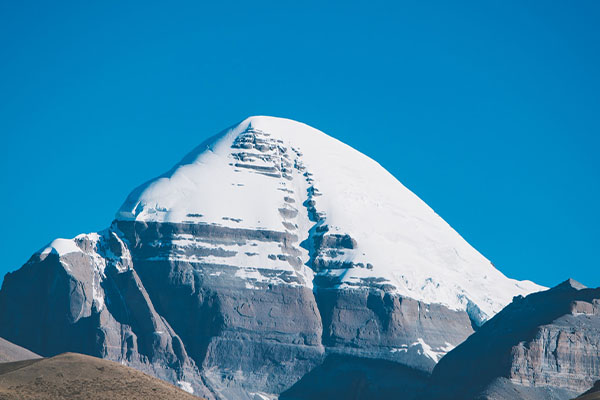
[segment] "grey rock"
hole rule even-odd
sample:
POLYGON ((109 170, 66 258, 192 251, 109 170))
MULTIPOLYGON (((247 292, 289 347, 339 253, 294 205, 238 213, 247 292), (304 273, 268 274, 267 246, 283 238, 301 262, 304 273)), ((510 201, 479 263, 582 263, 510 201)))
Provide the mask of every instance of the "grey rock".
POLYGON ((392 362, 374 359, 366 359, 348 356, 330 355, 321 365, 313 370, 290 388, 280 395, 280 400, 299 400, 312 399, 316 400, 339 399, 361 399, 380 400, 389 399, 416 400, 421 399, 421 394, 428 383, 428 375, 420 371, 392 362))
MULTIPOLYGON (((280 284, 264 283, 259 279, 236 276, 240 268, 226 264, 231 254, 218 246, 266 242, 276 243, 283 252, 273 257, 297 265, 297 236, 287 232, 262 231, 203 224, 176 224, 117 221, 97 238, 92 235, 77 237, 76 244, 83 251, 64 254, 36 254, 19 270, 6 276, 0 295, 0 335, 47 357, 68 351, 83 353, 120 362, 174 383, 183 381, 191 384, 195 393, 208 398, 237 399, 253 398, 252 393, 275 396, 302 385, 322 367, 342 375, 360 373, 368 380, 380 369, 368 370, 377 361, 420 377, 428 375, 439 358, 474 331, 468 314, 387 293, 376 286, 343 290, 325 286, 312 290, 298 277, 287 271, 256 268, 258 275, 279 279, 280 284), (190 256, 208 254, 223 260, 223 265, 189 261, 190 256), (353 360, 351 368, 338 363, 339 357, 353 360), (176 245, 182 234, 188 237, 189 246, 176 245)), ((340 249, 353 246, 352 239, 341 234, 321 242, 340 249)), ((374 380, 366 393, 381 387, 386 394, 392 386, 374 380)))
MULTIPOLYGON (((212 399, 248 399, 281 396, 328 397, 336 392, 334 385, 341 385, 351 378, 357 385, 344 385, 349 398, 387 398, 400 391, 405 398, 414 398, 426 388, 427 378, 440 358, 472 334, 487 317, 465 297, 466 311, 453 311, 441 305, 429 304, 395 294, 389 281, 381 277, 365 277, 340 284, 340 278, 348 269, 375 269, 368 259, 355 263, 344 257, 360 250, 358 241, 339 227, 327 224, 327 214, 318 208, 318 180, 302 161, 300 151, 250 126, 235 138, 226 164, 240 177, 262 175, 271 183, 278 180, 278 209, 282 231, 263 229, 244 221, 233 211, 211 216, 210 210, 188 213, 183 224, 135 221, 142 212, 164 217, 169 211, 165 206, 137 201, 152 180, 132 191, 111 227, 100 234, 82 235, 73 240, 79 250, 60 255, 58 251, 36 253, 21 269, 6 276, 0 295, 0 335, 47 357, 66 351, 83 353, 121 362, 182 386, 192 385, 195 394, 212 399), (301 179, 301 185, 290 191, 287 180, 301 179)), ((576 312, 595 313, 595 304, 576 304, 576 312)), ((198 149, 210 149, 216 137, 200 145, 198 149)), ((553 341, 556 331, 548 332, 541 341, 553 341)), ((530 379, 524 372, 513 375, 530 379)), ((161 177, 169 179, 174 169, 161 177)))
POLYGON ((513 302, 485 324, 462 344, 442 358, 434 370, 433 379, 450 398, 478 398, 495 399, 506 398, 525 399, 552 398, 569 399, 589 389, 600 375, 600 289, 589 289, 571 279, 549 290, 532 294, 524 298, 520 296, 514 298, 513 302), (514 393, 509 397, 504 397, 507 393, 514 393))
POLYGON ((596 400, 600 399, 600 380, 598 380, 591 389, 590 389, 577 398, 579 400, 596 400))
POLYGON ((142 371, 172 382, 184 381, 192 383, 197 393, 208 393, 204 387, 195 364, 187 355, 182 342, 170 326, 156 311, 137 273, 131 266, 128 251, 112 232, 106 232, 95 241, 85 237, 78 240, 78 246, 84 251, 70 253, 60 256, 56 253, 36 254, 20 270, 6 275, 0 293, 0 335, 41 355, 47 357, 66 352, 76 352, 123 362, 142 371))
POLYGON ((11 362, 41 358, 38 354, 32 352, 27 349, 10 342, 0 337, 0 363, 11 362))
POLYGON ((453 311, 443 306, 434 304, 429 305, 409 298, 405 298, 378 290, 341 290, 319 288, 316 292, 317 301, 323 322, 323 342, 329 352, 333 353, 393 361, 425 372, 431 372, 440 357, 452 348, 464 341, 473 331, 468 315, 464 312, 453 311))

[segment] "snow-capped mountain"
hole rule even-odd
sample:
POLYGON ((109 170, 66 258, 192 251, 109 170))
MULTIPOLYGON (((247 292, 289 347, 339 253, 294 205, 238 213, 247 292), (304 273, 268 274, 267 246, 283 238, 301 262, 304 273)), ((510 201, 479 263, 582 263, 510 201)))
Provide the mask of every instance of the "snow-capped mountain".
MULTIPOLYGON (((170 171, 136 189, 127 199, 117 216, 118 220, 131 221, 207 224, 228 228, 278 232, 297 240, 293 255, 262 245, 259 252, 251 245, 231 248, 226 256, 198 255, 194 262, 223 263, 240 268, 239 276, 277 284, 279 278, 256 274, 256 265, 264 269, 287 270, 303 284, 312 288, 314 271, 318 273, 317 281, 341 287, 385 287, 388 291, 428 303, 440 303, 452 309, 468 311, 478 323, 497 313, 517 295, 543 289, 532 282, 508 279, 468 243, 429 207, 374 160, 318 130, 291 120, 269 117, 252 117, 200 145, 170 171)), ((203 248, 207 245, 182 237, 180 245, 203 248)), ((170 257, 186 259, 176 253, 170 257)))
POLYGON ((76 351, 120 361, 153 374, 209 398, 271 398, 280 395, 333 355, 359 359, 384 360, 428 373, 444 355, 517 296, 544 289, 531 282, 508 279, 424 203, 375 161, 333 138, 300 122, 270 117, 251 117, 201 144, 171 170, 134 190, 127 198, 111 227, 104 231, 55 241, 38 252, 19 270, 6 276, 0 295, 0 335, 45 356, 65 351, 76 351))

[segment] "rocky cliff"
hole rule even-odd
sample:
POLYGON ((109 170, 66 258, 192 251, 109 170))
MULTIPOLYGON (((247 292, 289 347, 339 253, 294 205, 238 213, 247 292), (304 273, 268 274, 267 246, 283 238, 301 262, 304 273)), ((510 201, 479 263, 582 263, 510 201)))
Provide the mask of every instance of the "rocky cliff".
POLYGON ((600 376, 600 289, 588 289, 571 279, 551 289, 524 297, 520 296, 488 322, 462 344, 445 356, 435 368, 433 378, 451 398, 519 399, 536 399, 541 398, 570 399, 588 390, 600 376))
POLYGON ((373 363, 390 363, 415 383, 431 372, 440 358, 506 305, 512 297, 543 289, 529 281, 515 281, 504 276, 425 204, 374 161, 321 132, 297 122, 269 117, 252 117, 206 141, 165 174, 133 190, 106 231, 57 240, 40 250, 20 269, 6 276, 0 293, 0 335, 45 356, 74 351, 118 361, 170 381, 191 392, 210 398, 244 399, 301 393, 316 371, 325 369, 333 376, 351 367, 368 377, 373 363))

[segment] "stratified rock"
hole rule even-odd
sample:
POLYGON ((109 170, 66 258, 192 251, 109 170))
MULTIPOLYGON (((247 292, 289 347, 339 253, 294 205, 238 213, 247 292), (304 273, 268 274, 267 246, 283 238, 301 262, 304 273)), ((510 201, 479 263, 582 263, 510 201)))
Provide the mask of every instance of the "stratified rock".
POLYGON ((330 353, 350 355, 365 358, 388 360, 429 373, 442 356, 466 339, 473 331, 469 317, 466 313, 452 310, 438 304, 428 304, 409 298, 403 297, 378 290, 351 289, 343 291, 319 288, 316 293, 318 305, 323 322, 323 343, 330 353))
POLYGON ((66 352, 76 352, 126 363, 142 371, 172 382, 189 382, 198 393, 205 392, 197 369, 193 361, 188 358, 181 340, 166 321, 158 315, 136 271, 132 268, 131 257, 123 242, 110 230, 101 234, 81 235, 72 241, 57 240, 51 246, 36 254, 20 270, 6 275, 0 293, 0 334, 12 341, 19 343, 48 358, 66 352))
POLYGON ((467 399, 473 397, 491 399, 529 399, 546 398, 569 399, 589 389, 600 376, 600 289, 589 289, 571 279, 551 289, 524 297, 516 297, 512 303, 485 324, 462 344, 444 357, 434 369, 434 379, 451 398, 467 399))
POLYGON ((179 385, 207 398, 238 399, 272 398, 293 388, 298 392, 323 367, 337 378, 356 372, 368 380, 389 366, 407 376, 390 384, 372 382, 364 393, 394 392, 393 387, 429 374, 438 360, 517 295, 544 289, 530 281, 516 281, 505 277, 430 208, 373 160, 315 129, 294 121, 268 117, 252 117, 204 142, 168 172, 137 188, 128 196, 110 227, 103 232, 56 240, 33 256, 21 269, 6 276, 0 295, 0 335, 47 357, 70 350, 118 361, 179 385), (351 360, 351 369, 339 360, 351 360))

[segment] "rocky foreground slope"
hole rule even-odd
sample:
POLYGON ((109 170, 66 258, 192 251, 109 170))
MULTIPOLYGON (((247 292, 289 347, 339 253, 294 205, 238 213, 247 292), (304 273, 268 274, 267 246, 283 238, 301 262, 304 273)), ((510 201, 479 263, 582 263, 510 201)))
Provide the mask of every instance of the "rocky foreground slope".
POLYGON ((434 369, 433 381, 441 390, 431 397, 438 398, 467 399, 471 398, 486 399, 571 399, 591 388, 600 377, 600 288, 589 289, 571 279, 551 289, 524 297, 516 297, 514 301, 455 349, 444 357, 434 369))
POLYGON ((129 195, 110 227, 104 231, 55 241, 32 256, 22 268, 6 276, 0 293, 0 335, 47 357, 72 350, 120 362, 179 385, 189 391, 210 398, 242 399, 296 394, 317 370, 326 370, 335 376, 350 365, 363 376, 373 363, 389 363, 414 383, 429 374, 442 356, 466 339, 477 328, 517 296, 544 289, 528 281, 516 281, 505 277, 434 212, 376 162, 319 131, 294 121, 268 117, 252 117, 204 142, 167 173, 140 186, 129 195))

